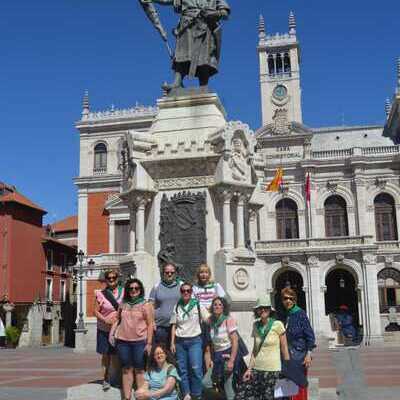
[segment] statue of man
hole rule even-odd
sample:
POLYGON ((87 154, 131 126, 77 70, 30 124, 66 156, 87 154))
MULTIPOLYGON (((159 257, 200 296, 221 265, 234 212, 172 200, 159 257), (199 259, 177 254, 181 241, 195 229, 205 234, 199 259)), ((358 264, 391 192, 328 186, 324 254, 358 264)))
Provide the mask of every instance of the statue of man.
POLYGON ((232 171, 232 177, 236 180, 243 181, 247 180, 248 170, 249 170, 245 156, 246 150, 242 138, 239 136, 237 136, 232 139, 232 153, 231 157, 229 161, 229 165, 232 171))
POLYGON ((163 85, 164 90, 169 91, 183 86, 183 80, 187 75, 189 78, 198 77, 200 86, 207 86, 210 77, 218 72, 218 66, 220 57, 221 39, 221 30, 220 21, 228 18, 231 9, 225 0, 140 0, 142 5, 152 2, 164 5, 173 5, 175 12, 180 14, 180 20, 178 26, 173 30, 176 37, 176 44, 175 53, 172 62, 172 68, 175 72, 175 78, 172 83, 163 85))

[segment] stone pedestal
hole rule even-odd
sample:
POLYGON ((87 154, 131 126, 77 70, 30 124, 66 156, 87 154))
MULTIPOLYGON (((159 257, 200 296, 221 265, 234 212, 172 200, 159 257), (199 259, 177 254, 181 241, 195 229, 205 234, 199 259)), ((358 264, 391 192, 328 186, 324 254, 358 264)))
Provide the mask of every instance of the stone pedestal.
POLYGON ((75 332, 75 344, 74 353, 85 353, 88 349, 88 335, 87 337, 88 330, 84 329, 85 330, 80 330, 76 329, 75 332))
POLYGON ((112 387, 107 391, 103 392, 101 384, 86 384, 78 386, 67 388, 67 400, 121 400, 122 396, 120 389, 112 387))
POLYGON ((18 345, 19 348, 24 347, 37 347, 41 346, 42 342, 42 335, 43 313, 41 310, 41 306, 37 304, 33 304, 29 311, 24 325, 21 334, 18 345))
POLYGON ((250 349, 252 345, 251 334, 251 327, 254 320, 252 309, 255 303, 257 297, 256 282, 255 257, 253 253, 245 249, 222 249, 216 253, 215 262, 215 272, 216 280, 223 285, 231 300, 231 310, 238 324, 239 332, 250 349))

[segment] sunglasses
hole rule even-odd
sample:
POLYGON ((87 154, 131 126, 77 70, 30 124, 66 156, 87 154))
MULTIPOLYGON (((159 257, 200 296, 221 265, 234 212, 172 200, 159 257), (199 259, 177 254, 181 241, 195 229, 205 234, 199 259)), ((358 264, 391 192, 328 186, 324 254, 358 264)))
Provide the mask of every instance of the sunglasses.
POLYGON ((117 280, 117 277, 115 276, 110 276, 106 278, 108 281, 113 281, 117 280))
POLYGON ((164 275, 174 275, 175 273, 175 271, 166 271, 165 270, 164 275))
POLYGON ((289 300, 292 301, 296 300, 292 297, 284 297, 283 300, 285 301, 289 300))
POLYGON ((182 288, 181 293, 192 293, 192 289, 183 289, 182 288))
POLYGON ((129 287, 129 291, 132 291, 138 290, 142 289, 138 286, 131 286, 133 287, 129 287))

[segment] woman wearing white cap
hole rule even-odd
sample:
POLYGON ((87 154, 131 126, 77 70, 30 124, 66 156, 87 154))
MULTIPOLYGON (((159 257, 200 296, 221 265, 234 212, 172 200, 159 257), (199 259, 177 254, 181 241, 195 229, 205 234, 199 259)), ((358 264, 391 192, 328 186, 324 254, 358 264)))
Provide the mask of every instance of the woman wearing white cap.
POLYGON ((269 296, 263 296, 257 300, 254 310, 256 321, 254 322, 252 335, 254 339, 253 349, 248 369, 243 376, 244 381, 251 381, 252 391, 256 400, 274 400, 274 390, 276 382, 279 377, 281 369, 281 353, 285 360, 289 360, 289 353, 285 330, 283 323, 275 319, 275 314, 272 308, 269 296))

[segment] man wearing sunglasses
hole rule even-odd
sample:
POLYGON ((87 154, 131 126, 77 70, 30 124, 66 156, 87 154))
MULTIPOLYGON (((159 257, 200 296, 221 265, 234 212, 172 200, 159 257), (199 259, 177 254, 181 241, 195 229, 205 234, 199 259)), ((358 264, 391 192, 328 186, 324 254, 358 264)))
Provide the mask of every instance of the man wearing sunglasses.
POLYGON ((155 312, 155 323, 156 327, 155 336, 155 343, 165 344, 169 349, 171 340, 171 326, 170 321, 174 308, 180 297, 180 282, 177 276, 177 270, 175 265, 171 263, 167 263, 162 269, 161 278, 161 282, 153 287, 149 296, 149 300, 153 305, 155 312))

